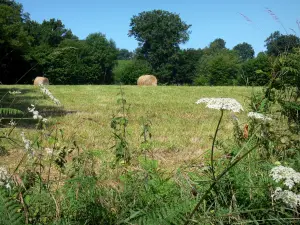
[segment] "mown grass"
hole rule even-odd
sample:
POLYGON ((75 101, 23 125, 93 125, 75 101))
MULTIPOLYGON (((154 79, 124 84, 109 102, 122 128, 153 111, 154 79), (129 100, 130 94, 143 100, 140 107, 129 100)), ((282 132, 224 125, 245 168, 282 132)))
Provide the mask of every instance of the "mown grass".
MULTIPOLYGON (((151 129, 152 137, 149 149, 155 159, 159 160, 161 165, 172 168, 200 159, 204 151, 210 147, 211 139, 219 118, 219 111, 208 109, 203 105, 195 105, 196 100, 202 97, 228 97, 237 99, 247 110, 250 95, 254 88, 248 87, 197 87, 175 86, 142 87, 134 86, 122 86, 125 93, 125 98, 130 106, 128 117, 129 121, 128 130, 128 138, 131 152, 136 153, 140 151, 141 135, 142 131, 141 122, 142 117, 150 120, 152 124, 151 129)), ((48 86, 49 90, 61 101, 64 107, 56 107, 48 98, 44 98, 37 87, 27 85, 9 86, 1 85, 1 94, 11 89, 19 89, 22 93, 13 100, 13 107, 25 110, 32 103, 41 114, 50 120, 49 126, 57 124, 59 128, 63 130, 65 139, 71 141, 75 140, 81 149, 102 150, 108 153, 108 157, 113 156, 113 150, 109 147, 113 146, 112 130, 109 123, 119 107, 117 103, 118 94, 120 90, 120 86, 95 86, 91 85, 75 86, 48 86)), ((220 139, 232 139, 232 131, 231 114, 226 112, 220 129, 220 139)), ((34 133, 35 127, 30 124, 31 116, 29 112, 24 118, 26 122, 21 122, 22 126, 18 126, 13 132, 13 136, 20 139, 19 135, 22 130, 29 135, 34 133)), ((17 153, 23 149, 14 149, 14 154, 0 159, 0 164, 15 164, 17 153)), ((3 99, 2 106, 9 106, 13 99, 3 99)), ((243 112, 236 115, 242 119, 247 114, 243 112)))

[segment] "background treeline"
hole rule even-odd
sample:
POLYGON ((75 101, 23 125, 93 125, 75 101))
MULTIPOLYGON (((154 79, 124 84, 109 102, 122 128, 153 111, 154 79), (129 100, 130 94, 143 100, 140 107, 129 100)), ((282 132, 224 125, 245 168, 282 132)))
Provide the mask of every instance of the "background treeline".
POLYGON ((123 49, 117 49, 115 41, 107 39, 103 33, 92 33, 84 40, 80 40, 58 19, 45 20, 41 23, 31 20, 28 13, 23 12, 22 4, 9 0, 0 0, 0 80, 2 84, 31 83, 36 76, 47 76, 52 84, 110 84, 122 82, 124 84, 135 84, 138 77, 143 74, 153 74, 157 76, 160 84, 193 85, 264 85, 269 81, 273 62, 277 56, 283 53, 293 53, 294 49, 300 46, 300 40, 296 35, 282 34, 277 31, 273 33, 265 40, 266 52, 259 52, 256 57, 252 46, 247 43, 240 43, 231 49, 227 49, 225 40, 220 38, 216 39, 203 49, 181 49, 179 45, 185 43, 189 40, 190 26, 180 19, 179 15, 161 10, 155 10, 141 13, 131 18, 129 34, 138 41, 139 47, 133 52, 123 49))

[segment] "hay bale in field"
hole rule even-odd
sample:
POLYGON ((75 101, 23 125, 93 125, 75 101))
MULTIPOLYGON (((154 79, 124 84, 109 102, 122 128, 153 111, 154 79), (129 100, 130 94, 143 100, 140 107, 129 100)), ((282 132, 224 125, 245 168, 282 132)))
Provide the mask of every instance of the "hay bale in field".
POLYGON ((143 75, 139 77, 137 81, 137 85, 142 86, 157 86, 157 78, 153 75, 143 75))
POLYGON ((34 81, 34 85, 38 85, 42 84, 45 85, 49 85, 49 81, 48 78, 44 77, 36 77, 34 81))

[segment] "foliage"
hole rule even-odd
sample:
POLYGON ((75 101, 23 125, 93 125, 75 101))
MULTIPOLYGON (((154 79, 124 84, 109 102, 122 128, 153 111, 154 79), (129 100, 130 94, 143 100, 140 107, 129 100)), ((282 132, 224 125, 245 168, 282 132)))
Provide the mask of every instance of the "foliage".
POLYGON ((115 60, 117 59, 117 54, 118 54, 115 43, 113 40, 107 40, 105 36, 106 35, 104 35, 100 33, 94 33, 89 35, 86 39, 86 42, 88 46, 89 51, 91 55, 87 60, 91 60, 91 64, 90 66, 93 73, 100 73, 99 79, 97 82, 98 84, 111 83, 112 81, 112 70, 115 64, 115 60))
POLYGON ((300 38, 294 35, 284 35, 279 32, 280 31, 276 31, 270 35, 265 41, 265 45, 267 49, 267 54, 273 56, 278 56, 283 53, 288 52, 290 52, 294 49, 292 48, 299 47, 300 45, 300 38))
POLYGON ((203 55, 198 64, 198 75, 195 79, 195 84, 202 85, 233 85, 237 84, 237 79, 239 78, 240 70, 240 66, 238 57, 235 52, 229 50, 223 49, 225 50, 221 50, 213 55, 206 55, 208 54, 203 55))
POLYGON ((22 115, 23 113, 23 111, 17 109, 11 108, 0 108, 0 115, 3 116, 9 116, 22 115))
POLYGON ((125 218, 120 222, 143 224, 180 224, 184 223, 184 217, 189 210, 191 210, 193 199, 189 199, 188 193, 180 193, 180 190, 177 184, 166 174, 159 170, 157 161, 146 158, 138 160, 141 167, 139 171, 131 171, 121 176, 121 179, 124 183, 124 192, 122 196, 122 200, 123 204, 129 203, 129 205, 121 205, 120 208, 125 209, 122 213, 121 218, 125 218))
POLYGON ((222 38, 218 38, 216 39, 210 43, 208 48, 205 49, 206 53, 212 55, 222 50, 226 49, 226 44, 225 40, 221 39, 222 38))
POLYGON ((151 67, 147 61, 143 60, 130 60, 122 61, 124 60, 119 60, 117 65, 114 69, 113 74, 114 72, 114 81, 115 83, 130 84, 136 84, 137 80, 141 75, 150 74, 151 74, 151 67))
POLYGON ((133 52, 128 51, 130 50, 124 49, 118 49, 118 53, 117 60, 129 60, 133 58, 133 52))
POLYGON ((65 223, 70 224, 115 224, 115 218, 114 214, 110 210, 105 203, 104 197, 102 192, 102 188, 98 185, 96 177, 90 176, 86 176, 82 175, 68 180, 62 189, 62 194, 65 196, 61 206, 64 213, 63 218, 60 220, 63 225, 65 223))
POLYGON ((178 54, 178 61, 175 67, 175 72, 174 81, 171 83, 180 84, 193 84, 194 79, 197 75, 197 65, 202 55, 202 52, 199 48, 198 50, 194 49, 188 49, 184 50, 181 50, 178 54))
POLYGON ((1 215, 0 220, 0 224, 3 225, 15 225, 24 224, 25 220, 20 210, 22 208, 21 204, 17 201, 11 196, 9 194, 7 190, 0 186, 0 213, 1 215))
POLYGON ((127 115, 129 110, 129 106, 125 105, 127 104, 125 97, 124 99, 124 94, 121 84, 120 86, 120 91, 118 95, 120 96, 117 101, 117 102, 120 106, 120 107, 117 112, 117 115, 113 115, 113 117, 111 121, 111 127, 113 130, 113 136, 115 140, 115 143, 113 147, 111 147, 115 149, 115 155, 117 164, 118 163, 122 160, 123 163, 128 164, 129 164, 131 157, 131 155, 127 139, 127 137, 126 137, 128 133, 127 131, 128 121, 127 115))
POLYGON ((249 44, 245 42, 242 43, 237 45, 233 47, 233 50, 237 52, 241 61, 243 61, 243 62, 254 58, 254 52, 255 54, 253 47, 249 44))
POLYGON ((179 50, 179 44, 184 43, 189 40, 189 32, 188 30, 191 26, 182 21, 178 14, 167 12, 169 11, 157 10, 151 11, 145 11, 138 14, 139 15, 131 17, 129 36, 132 36, 138 41, 141 48, 140 53, 150 64, 155 72, 160 72, 158 79, 162 82, 168 82, 168 78, 169 78, 172 71, 171 69, 174 64, 174 56, 179 50))
POLYGON ((23 56, 28 50, 30 42, 33 40, 23 28, 24 15, 22 11, 22 5, 18 4, 14 1, 1 1, 0 4, 0 65, 1 63, 0 72, 0 79, 2 83, 16 83, 22 76, 24 70, 28 69, 28 65, 26 61, 23 56), (19 66, 14 66, 17 64, 19 66))
POLYGON ((241 76, 238 82, 242 85, 263 86, 267 84, 269 82, 270 78, 269 73, 270 75, 271 69, 271 62, 267 55, 264 53, 259 53, 256 58, 245 61, 241 66, 241 76))
MULTIPOLYGON (((264 93, 253 95, 249 108, 272 117, 272 121, 263 121, 253 118, 246 119, 242 114, 234 117, 237 143, 233 142, 230 134, 226 134, 226 141, 222 141, 217 134, 231 131, 231 127, 229 123, 221 123, 221 118, 215 133, 213 144, 215 150, 211 161, 211 152, 205 151, 200 162, 197 154, 193 160, 189 159, 179 166, 175 164, 175 171, 160 165, 164 160, 157 159, 158 149, 164 147, 157 144, 157 135, 160 131, 157 124, 152 125, 148 119, 142 119, 142 132, 137 128, 138 137, 142 144, 138 144, 138 148, 144 151, 142 155, 132 149, 133 142, 137 140, 130 137, 133 131, 130 123, 138 122, 136 118, 129 116, 123 92, 130 88, 126 86, 121 88, 118 109, 111 121, 115 146, 112 155, 105 147, 89 149, 84 142, 77 142, 77 138, 59 128, 61 124, 57 123, 53 126, 44 126, 39 130, 35 131, 30 146, 34 154, 24 151, 25 157, 21 158, 14 172, 11 190, 6 193, 10 201, 13 201, 23 221, 33 224, 95 224, 99 223, 108 224, 170 224, 199 223, 226 224, 255 222, 256 223, 288 224, 297 220, 298 211, 281 204, 271 197, 276 186, 268 174, 276 161, 292 165, 295 170, 299 168, 299 154, 294 142, 281 143, 281 139, 286 133, 281 133, 287 121, 279 120, 281 115, 272 112, 272 102, 267 99, 264 93), (243 135, 244 124, 249 125, 249 136, 243 135), (110 160, 113 155, 118 163, 111 167, 110 160), (130 153, 130 163, 125 163, 128 152, 130 153)), ((190 93, 199 94, 199 87, 176 87, 184 91, 168 94, 176 103, 185 102, 173 110, 174 101, 168 106, 172 112, 182 108, 187 109, 187 100, 194 97, 190 93), (185 100, 179 96, 187 92, 185 100)), ((189 125, 189 121, 199 126, 194 119, 183 119, 184 127, 173 118, 162 117, 169 123, 176 123, 171 136, 176 132, 176 127, 180 127, 179 136, 191 129, 194 136, 197 129, 189 125)), ((224 89, 203 87, 205 95, 233 92, 237 88, 224 89)), ((22 148, 18 132, 16 137, 10 137, 13 141, 9 142, 13 147, 22 148)), ((153 89, 129 93, 130 96, 153 94, 153 89)), ((193 111, 188 111, 194 115, 199 115, 210 109, 202 109, 198 107, 193 111)), ((85 120, 89 123, 98 124, 98 116, 85 120)), ((150 112, 147 116, 158 123, 157 117, 150 112)), ((181 157, 180 150, 175 153, 169 149, 167 153, 181 157)), ((150 106, 162 105, 157 97, 150 106)), ((105 144, 111 144, 111 138, 99 140, 105 144)), ((212 107, 221 107, 225 122, 226 115, 222 105, 212 107)), ((108 89, 101 87, 101 97, 108 89)), ((140 103, 138 100, 132 111, 136 110, 140 103)), ((186 149, 187 144, 181 147, 174 145, 179 149, 186 149)), ((162 98, 166 98, 166 92, 161 92, 162 98)), ((171 87, 164 87, 163 91, 169 91, 171 87)), ((86 106, 86 96, 83 94, 84 104, 86 106)), ((64 125, 70 122, 64 117, 64 125)), ((165 123, 161 128, 169 130, 165 123)), ((214 114, 210 112, 204 119, 214 114)), ((103 135, 98 128, 97 134, 103 135)), ((146 109, 142 104, 143 114, 146 109)), ((80 120, 80 126, 85 126, 80 120)), ((72 124, 71 129, 77 129, 72 124)))
POLYGON ((100 34, 92 34, 85 40, 73 40, 67 39, 61 42, 57 48, 49 48, 49 45, 41 45, 35 48, 37 49, 32 54, 43 68, 43 72, 50 80, 54 84, 89 84, 93 83, 95 84, 112 83, 112 69, 116 59, 117 51, 113 42, 106 39, 104 35, 100 34))

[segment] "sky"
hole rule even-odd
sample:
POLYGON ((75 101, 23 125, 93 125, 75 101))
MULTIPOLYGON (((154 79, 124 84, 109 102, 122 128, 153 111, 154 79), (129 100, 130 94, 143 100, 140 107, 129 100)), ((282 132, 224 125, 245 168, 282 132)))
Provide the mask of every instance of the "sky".
POLYGON ((231 49, 239 43, 246 42, 252 45, 256 54, 265 50, 264 41, 270 34, 277 30, 284 34, 288 33, 300 35, 300 29, 296 22, 298 19, 300 27, 300 0, 201 0, 151 0, 147 1, 143 0, 67 0, 15 0, 23 5, 24 11, 29 13, 32 20, 39 22, 53 18, 62 20, 66 28, 71 29, 73 33, 81 39, 85 39, 90 33, 100 32, 106 35, 107 38, 115 41, 118 48, 125 48, 131 51, 138 47, 138 42, 132 37, 128 37, 128 32, 130 28, 130 19, 141 12, 157 9, 165 10, 174 13, 179 14, 182 21, 192 25, 190 29, 191 32, 189 41, 181 46, 183 48, 203 48, 207 46, 216 38, 223 38, 226 42, 226 47, 231 49), (267 9, 270 9, 276 16, 276 18, 268 13, 267 9))

